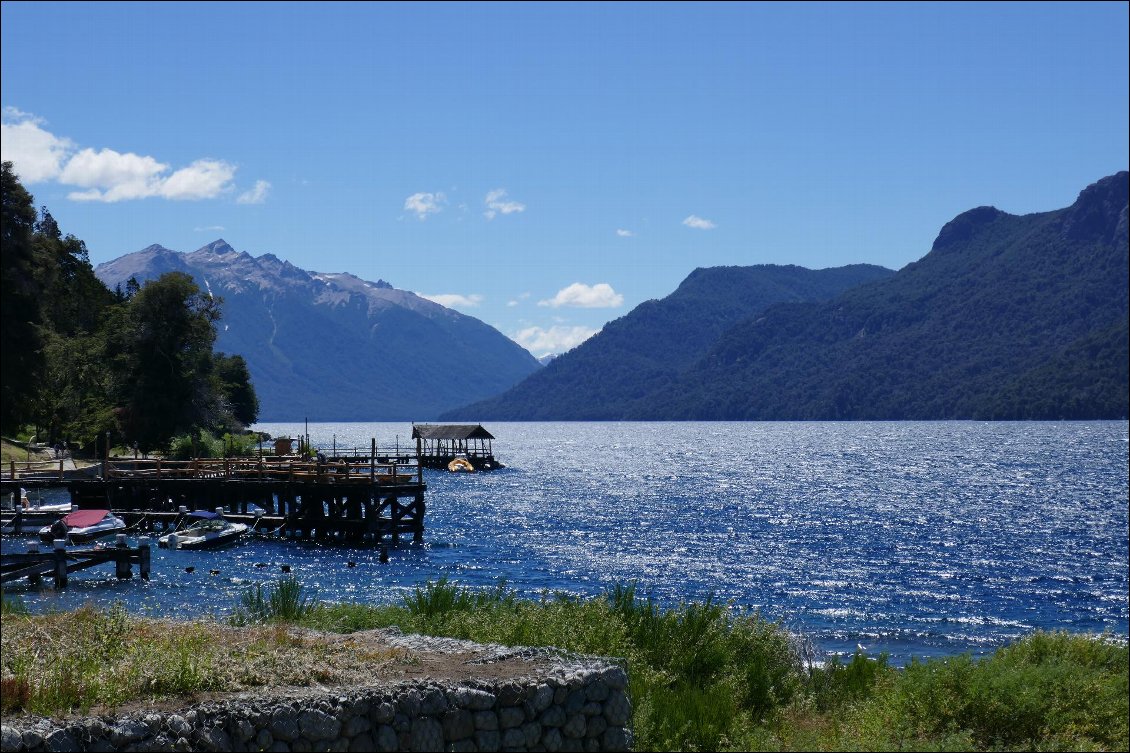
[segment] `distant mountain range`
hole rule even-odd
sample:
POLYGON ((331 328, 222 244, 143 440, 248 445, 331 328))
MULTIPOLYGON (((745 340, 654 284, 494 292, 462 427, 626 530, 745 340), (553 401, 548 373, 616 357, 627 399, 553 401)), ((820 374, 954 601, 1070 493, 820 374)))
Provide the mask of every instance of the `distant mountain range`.
POLYGON ((895 273, 863 266, 821 271, 766 267, 696 270, 670 297, 644 304, 499 396, 448 412, 443 418, 530 420, 612 419, 765 420, 948 419, 1077 419, 1124 418, 1130 413, 1128 221, 1128 174, 1122 171, 1085 188, 1071 207, 1018 217, 989 206, 962 213, 943 227, 928 255, 895 273), (805 288, 824 274, 825 289, 805 288))
POLYGON ((134 276, 140 283, 172 270, 190 273, 200 287, 224 299, 215 349, 245 358, 261 403, 260 420, 299 420, 344 421, 432 419, 444 410, 499 393, 541 367, 532 355, 489 325, 381 281, 368 282, 349 274, 310 273, 270 254, 252 257, 219 240, 190 253, 180 253, 155 245, 96 267, 96 275, 112 289, 134 276))
POLYGON ((889 277, 895 272, 878 266, 858 265, 815 271, 795 266, 762 265, 747 267, 696 268, 667 298, 644 302, 625 316, 608 323, 598 334, 547 364, 544 368, 501 395, 446 414, 448 419, 539 420, 594 420, 623 418, 627 406, 678 382, 683 373, 709 352, 710 347, 731 327, 777 303, 827 300, 854 286, 889 277))

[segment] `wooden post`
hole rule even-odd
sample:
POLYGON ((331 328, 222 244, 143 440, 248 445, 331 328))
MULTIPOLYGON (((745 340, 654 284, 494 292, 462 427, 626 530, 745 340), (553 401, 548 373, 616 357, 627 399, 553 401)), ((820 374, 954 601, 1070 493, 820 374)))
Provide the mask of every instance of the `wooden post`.
POLYGON ((151 561, 151 550, 148 538, 141 538, 139 541, 139 575, 144 580, 149 580, 151 561))
POLYGON ((371 440, 370 469, 370 484, 375 480, 375 469, 376 447, 375 436, 371 440))
MULTIPOLYGON (((40 574, 38 569, 32 569, 28 575, 28 581, 30 586, 34 588, 38 588, 40 581, 40 574)), ((37 555, 39 550, 38 542, 30 539, 27 543, 27 553, 30 555, 37 555)))
POLYGON ((67 568, 67 559, 64 541, 61 548, 57 543, 54 552, 54 583, 56 590, 66 586, 68 581, 67 568))
POLYGON ((414 523, 414 542, 423 542, 423 525, 425 504, 423 493, 416 494, 416 515, 414 523))

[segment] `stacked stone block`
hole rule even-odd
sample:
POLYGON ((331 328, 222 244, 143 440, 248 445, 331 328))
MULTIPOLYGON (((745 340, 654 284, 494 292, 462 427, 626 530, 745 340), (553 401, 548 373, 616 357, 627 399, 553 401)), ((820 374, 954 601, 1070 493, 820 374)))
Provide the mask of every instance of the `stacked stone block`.
POLYGON ((268 751, 303 753, 311 751, 626 751, 632 746, 627 673, 619 666, 599 663, 582 666, 555 666, 544 676, 490 683, 479 680, 462 683, 422 681, 381 688, 361 688, 338 694, 307 694, 258 698, 245 693, 225 701, 201 703, 176 713, 154 713, 80 718, 66 721, 29 717, 3 720, 0 748, 4 753, 55 751, 268 751))

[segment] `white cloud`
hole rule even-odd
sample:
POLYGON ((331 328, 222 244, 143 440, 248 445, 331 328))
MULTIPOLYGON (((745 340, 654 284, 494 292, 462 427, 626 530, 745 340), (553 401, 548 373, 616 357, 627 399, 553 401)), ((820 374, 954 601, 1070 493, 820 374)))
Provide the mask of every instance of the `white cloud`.
POLYGON ((702 218, 692 214, 682 221, 683 225, 691 228, 707 230, 716 228, 715 223, 710 220, 702 218))
POLYGON ((225 226, 213 225, 211 226, 198 226, 194 228, 194 232, 221 232, 225 230, 225 226))
POLYGON ((600 331, 599 329, 594 329, 582 326, 553 326, 547 329, 536 326, 532 326, 519 331, 512 336, 514 340, 539 358, 552 353, 559 353, 572 349, 600 331))
POLYGON ((624 229, 616 229, 616 235, 620 237, 632 237, 636 234, 632 231, 624 229))
POLYGON ((587 308, 608 308, 620 306, 623 302, 623 296, 615 292, 613 288, 607 283, 599 283, 590 287, 582 283, 574 283, 559 291, 552 299, 539 301, 538 306, 548 306, 556 308, 564 306, 587 308))
MULTIPOLYGON (((158 195, 172 200, 195 200, 214 197, 231 190, 231 183, 237 168, 221 160, 209 159, 202 159, 194 162, 188 167, 180 169, 161 181, 158 195)), ((252 191, 259 191, 259 182, 252 191)))
POLYGON ((77 201, 100 201, 109 203, 125 200, 158 197, 174 200, 195 200, 215 197, 230 190, 236 168, 222 160, 202 159, 167 176, 163 175, 170 167, 153 158, 130 153, 123 154, 111 149, 94 150, 88 148, 80 151, 70 159, 59 176, 59 182, 87 189, 73 192, 67 197, 77 201))
POLYGON ((449 308, 473 308, 478 306, 483 300, 483 296, 478 294, 463 295, 461 294, 417 294, 421 297, 449 308))
POLYGON ((144 198, 155 195, 159 189, 159 175, 169 167, 148 156, 144 157, 131 153, 125 154, 109 149, 98 151, 88 148, 80 151, 70 159, 58 177, 60 183, 89 189, 70 194, 69 198, 76 200, 95 200, 111 202, 126 199, 144 198))
POLYGON ((519 202, 506 200, 507 192, 505 189, 495 189, 488 192, 484 200, 487 210, 484 215, 489 221, 499 214, 507 215, 513 213, 519 213, 525 211, 526 206, 519 202))
POLYGON ((419 192, 410 196, 405 200, 403 208, 416 214, 417 218, 422 221, 427 219, 428 215, 440 212, 443 206, 446 202, 446 196, 441 192, 434 193, 426 192, 419 192))
POLYGON ((15 170, 24 184, 31 184, 53 179, 57 177, 68 154, 75 146, 69 139, 58 137, 41 128, 42 120, 12 107, 5 107, 0 125, 0 159, 13 162, 15 170))
POLYGON ((29 183, 51 180, 81 189, 67 194, 72 200, 112 202, 153 197, 175 200, 195 200, 216 197, 231 190, 236 167, 222 160, 201 159, 169 174, 170 166, 152 157, 108 149, 78 148, 70 139, 56 136, 42 128, 43 119, 7 106, 3 112, 2 152, 4 160, 12 160, 22 180, 29 183))
POLYGON ((264 204, 272 186, 270 182, 263 180, 257 180, 253 188, 239 195, 237 199, 237 203, 244 204, 264 204))

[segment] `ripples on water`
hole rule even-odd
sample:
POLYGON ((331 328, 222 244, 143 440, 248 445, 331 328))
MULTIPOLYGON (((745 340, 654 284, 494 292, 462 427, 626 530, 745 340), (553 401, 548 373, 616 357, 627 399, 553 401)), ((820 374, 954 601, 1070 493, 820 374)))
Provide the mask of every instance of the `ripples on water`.
MULTIPOLYGON (((886 652, 900 665, 911 657, 984 652, 1035 629, 1109 630, 1125 638, 1128 621, 1128 422, 1060 423, 489 423, 504 470, 472 476, 429 471, 425 544, 395 547, 388 564, 379 563, 376 549, 258 540, 224 552, 154 552, 152 581, 117 583, 108 567, 75 575, 62 593, 11 587, 35 610, 123 600, 134 611, 181 616, 228 613, 247 584, 274 581, 285 564, 324 601, 394 602, 419 582, 444 576, 470 586, 495 586, 500 578, 526 597, 557 590, 580 595, 598 594, 611 584, 634 580, 665 604, 713 597, 782 621, 829 653, 886 652)), ((311 439, 317 446, 364 447, 408 442, 408 424, 310 424, 311 439)), ((265 424, 258 427, 275 435, 299 435, 303 424, 265 424)), ((22 543, 8 539, 4 551, 22 543)))

